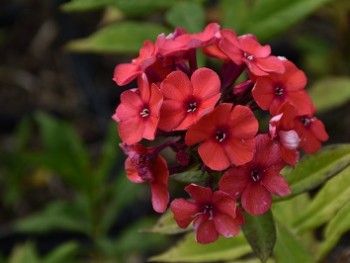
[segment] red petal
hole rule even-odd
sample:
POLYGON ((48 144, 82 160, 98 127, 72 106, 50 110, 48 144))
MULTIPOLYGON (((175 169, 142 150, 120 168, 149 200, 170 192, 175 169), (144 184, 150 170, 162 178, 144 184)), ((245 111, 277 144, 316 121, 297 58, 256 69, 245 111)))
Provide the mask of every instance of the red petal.
POLYGON ((142 135, 142 139, 143 138, 150 140, 154 140, 157 127, 159 119, 152 116, 149 116, 147 120, 144 123, 144 130, 142 135))
POLYGON ((138 65, 130 63, 125 63, 117 65, 114 71, 114 75, 113 80, 120 86, 126 85, 136 78, 136 77, 142 73, 142 71, 138 65))
POLYGON ((219 93, 220 89, 220 80, 218 76, 215 72, 210 69, 206 68, 201 68, 196 70, 193 74, 191 78, 191 82, 193 86, 194 94, 195 98, 200 98, 201 100, 205 100, 215 96, 219 93))
POLYGON ((125 162, 125 169, 127 176, 127 177, 131 182, 136 183, 141 183, 145 182, 138 174, 138 173, 135 167, 132 163, 130 158, 127 158, 125 162))
POLYGON ((285 72, 283 76, 285 79, 284 83, 288 90, 289 91, 295 91, 304 89, 307 83, 307 79, 305 73, 297 68, 291 61, 285 60, 283 63, 285 67, 285 72))
POLYGON ((150 90, 151 92, 149 102, 149 107, 152 115, 156 117, 157 116, 159 116, 159 112, 162 105, 163 100, 163 96, 158 87, 154 84, 152 84, 150 90))
POLYGON ((225 214, 229 215, 229 216, 234 218, 236 215, 236 202, 228 193, 218 190, 220 191, 215 191, 213 194, 212 202, 214 207, 215 207, 215 211, 218 211, 225 214))
POLYGON ((160 110, 160 116, 159 125, 158 123, 159 128, 165 131, 171 131, 179 125, 186 117, 186 112, 182 109, 184 109, 183 104, 179 102, 171 100, 167 100, 165 101, 164 101, 160 110))
POLYGON ((280 196, 285 196, 291 193, 291 190, 288 184, 288 183, 282 175, 273 173, 274 174, 265 174, 263 177, 261 182, 266 188, 270 193, 280 196))
POLYGON ((266 72, 272 72, 280 74, 284 73, 285 69, 283 64, 281 60, 274 56, 268 56, 270 57, 262 58, 257 58, 255 61, 256 66, 262 70, 266 72))
POLYGON ((209 220, 202 222, 195 231, 196 231, 196 240, 198 243, 205 244, 213 242, 217 240, 218 236, 218 234, 215 228, 215 226, 212 220, 209 220))
POLYGON ((246 34, 239 37, 238 36, 238 41, 241 48, 243 50, 249 54, 259 58, 262 57, 266 57, 271 54, 271 49, 269 45, 263 46, 256 40, 255 36, 254 36, 250 34, 246 34))
POLYGON ((228 238, 234 236, 238 234, 240 229, 239 228, 234 219, 234 218, 222 213, 215 213, 213 217, 213 221, 216 229, 219 234, 226 238, 228 238))
POLYGON ((267 167, 269 167, 278 163, 282 162, 279 144, 273 140, 266 134, 260 134, 256 136, 256 153, 254 158, 255 162, 262 166, 267 167))
POLYGON ((281 147, 281 154, 284 161, 294 167, 297 162, 298 162, 299 158, 299 152, 297 150, 293 150, 287 149, 283 147, 281 147))
POLYGON ((242 50, 237 46, 239 46, 238 42, 237 37, 234 31, 230 30, 222 30, 222 38, 219 43, 219 47, 235 64, 239 65, 243 63, 242 58, 243 58, 243 54, 242 50))
POLYGON ((163 213, 167 208, 167 205, 169 201, 169 195, 167 186, 166 186, 163 184, 156 181, 150 183, 152 195, 152 205, 154 210, 159 213, 163 213))
POLYGON ((265 77, 258 77, 252 91, 252 94, 254 99, 261 109, 268 110, 274 98, 274 92, 273 94, 274 85, 273 81, 269 78, 265 77))
POLYGON ((226 171, 222 177, 219 182, 219 189, 227 193, 231 196, 236 199, 240 197, 243 192, 248 186, 250 183, 250 171, 247 169, 243 167, 233 167, 226 171))
POLYGON ((175 101, 184 102, 191 96, 193 95, 193 92, 192 85, 187 75, 181 71, 175 71, 171 73, 167 76, 167 77, 161 84, 161 91, 164 97, 164 100, 170 99, 175 101))
POLYGON ((170 208, 174 215, 174 218, 178 225, 182 228, 187 228, 194 218, 194 217, 198 211, 198 207, 197 205, 182 198, 180 198, 172 201, 170 205, 170 208))
POLYGON ((197 204, 202 205, 210 204, 212 199, 212 192, 210 188, 209 187, 205 187, 193 184, 192 184, 185 186, 185 190, 197 204))
POLYGON ((121 104, 124 104, 125 107, 133 111, 137 112, 141 110, 144 105, 144 103, 141 99, 139 95, 134 91, 136 90, 125 90, 120 96, 121 104))
POLYGON ((251 110, 248 107, 244 106, 238 105, 233 108, 233 109, 230 115, 230 123, 229 123, 231 130, 232 128, 232 133, 235 138, 242 138, 242 139, 254 137, 253 136, 257 133, 258 129, 258 122, 255 117, 251 110))
POLYGON ((198 147, 198 152, 205 165, 212 169, 212 170, 221 171, 227 169, 230 165, 230 161, 225 152, 223 146, 219 142, 212 140, 208 140, 204 142, 198 147))
POLYGON ((265 189, 265 187, 258 183, 251 183, 243 193, 241 199, 242 205, 245 210, 252 215, 259 215, 263 214, 269 210, 271 206, 272 201, 270 193, 265 189))
POLYGON ((324 141, 328 140, 329 137, 325 129, 325 127, 323 123, 320 120, 316 119, 312 121, 310 128, 312 132, 313 132, 317 139, 321 140, 319 141, 324 141))
POLYGON ((152 171, 154 175, 155 180, 159 182, 160 182, 167 187, 168 183, 169 175, 169 171, 168 169, 166 160, 161 156, 159 155, 157 155, 153 161, 152 164, 152 171))
POLYGON ((123 142, 124 142, 129 145, 135 144, 141 140, 144 132, 144 122, 137 117, 130 119, 119 123, 118 128, 119 134, 123 142))
POLYGON ((111 117, 117 122, 121 122, 119 121, 127 120, 131 118, 134 118, 139 116, 139 109, 131 108, 126 107, 125 104, 119 104, 114 115, 111 117))
POLYGON ((224 150, 230 161, 232 163, 236 165, 242 165, 252 160, 254 155, 255 149, 255 138, 249 139, 239 139, 231 138, 228 143, 223 144, 224 150))

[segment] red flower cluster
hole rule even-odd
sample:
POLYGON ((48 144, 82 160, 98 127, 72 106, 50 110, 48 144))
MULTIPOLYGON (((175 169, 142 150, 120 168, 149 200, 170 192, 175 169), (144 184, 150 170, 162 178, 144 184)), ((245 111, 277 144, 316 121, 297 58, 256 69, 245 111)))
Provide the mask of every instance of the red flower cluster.
POLYGON ((198 173, 207 173, 210 179, 202 186, 191 184, 185 187, 185 191, 191 196, 190 200, 179 198, 172 201, 170 207, 176 221, 181 228, 186 228, 192 221, 198 243, 207 243, 215 241, 219 235, 230 238, 239 232, 239 226, 244 224, 243 210, 252 215, 260 215, 269 210, 272 202, 271 194, 281 196, 288 195, 291 191, 280 171, 287 165, 295 166, 299 158, 299 152, 301 148, 307 153, 315 153, 328 138, 323 123, 314 116, 315 108, 305 89, 307 81, 305 74, 290 61, 283 57, 272 56, 270 46, 262 46, 254 36, 250 34, 239 36, 232 30, 220 28, 219 24, 213 23, 207 26, 204 31, 196 34, 190 34, 181 29, 177 29, 169 35, 160 34, 154 44, 148 40, 144 43, 137 58, 128 63, 117 65, 113 78, 118 85, 125 85, 137 79, 137 86, 122 93, 121 102, 112 118, 118 123, 118 131, 123 142, 121 147, 128 156, 125 164, 128 179, 136 183, 149 182, 152 194, 152 204, 155 211, 162 213, 167 209, 169 201, 168 180, 171 175, 198 167, 198 173), (203 67, 198 67, 196 55, 199 51, 217 61, 218 71, 203 67), (170 167, 160 153, 164 148, 170 148, 174 153, 175 164, 170 167), (261 116, 262 111, 270 116, 269 129, 264 131, 255 116, 261 116), (218 182, 211 178, 213 173, 221 175, 218 182), (146 141, 153 146, 147 148, 141 144, 146 141))

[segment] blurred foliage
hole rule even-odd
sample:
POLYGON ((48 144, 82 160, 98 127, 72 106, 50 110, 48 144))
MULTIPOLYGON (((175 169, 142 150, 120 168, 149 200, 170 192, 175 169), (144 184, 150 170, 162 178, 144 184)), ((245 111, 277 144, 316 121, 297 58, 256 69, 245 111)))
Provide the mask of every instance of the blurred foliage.
MULTIPOLYGON (((16 233, 37 234, 46 234, 58 231, 64 231, 72 233, 80 233, 86 236, 91 240, 93 247, 90 253, 94 257, 102 258, 124 262, 132 253, 140 255, 154 247, 161 247, 167 243, 167 237, 151 234, 144 234, 138 239, 139 231, 154 223, 154 219, 145 217, 135 222, 131 222, 117 237, 109 237, 109 233, 114 225, 118 223, 118 219, 123 217, 123 211, 135 203, 143 188, 130 183, 126 178, 119 155, 118 137, 115 124, 111 125, 107 132, 104 143, 101 148, 100 158, 96 161, 91 159, 89 153, 78 134, 73 130, 71 126, 44 113, 38 113, 35 117, 35 123, 25 118, 18 127, 16 138, 16 148, 12 151, 1 151, 2 162, 7 173, 2 179, 5 186, 3 194, 6 198, 8 206, 25 198, 24 193, 35 189, 24 189, 31 185, 45 185, 54 180, 60 180, 74 192, 66 196, 48 201, 42 209, 12 223, 11 227, 16 233), (33 149, 29 146, 35 134, 35 128, 39 131, 39 137, 40 149, 33 149), (113 176, 117 167, 118 172, 113 176)), ((73 261, 67 261, 74 251, 82 252, 87 248, 76 243, 66 243, 51 252, 43 258, 39 257, 32 242, 15 248, 9 262, 49 263, 54 262, 77 262, 77 258, 73 261)))

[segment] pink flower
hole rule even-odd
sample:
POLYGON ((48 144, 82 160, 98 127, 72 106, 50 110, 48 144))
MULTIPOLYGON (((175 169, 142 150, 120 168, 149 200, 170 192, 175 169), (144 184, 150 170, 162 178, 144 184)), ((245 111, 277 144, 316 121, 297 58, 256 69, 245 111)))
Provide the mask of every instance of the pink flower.
POLYGON ((280 171, 285 165, 281 157, 279 150, 279 146, 266 135, 258 135, 256 139, 256 152, 252 161, 242 166, 231 168, 225 172, 219 183, 219 189, 229 194, 234 198, 238 198, 241 197, 241 202, 244 209, 249 213, 253 215, 259 215, 264 213, 270 209, 272 201, 271 194, 282 196, 288 195, 291 192, 287 182, 280 173, 280 171))
POLYGON ((271 50, 269 45, 261 46, 260 44, 254 36, 250 34, 243 35, 238 37, 234 31, 230 30, 224 30, 226 31, 221 31, 222 37, 218 45, 219 49, 237 65, 246 64, 250 72, 255 75, 260 76, 268 75, 272 72, 279 73, 284 73, 284 67, 281 61, 276 57, 271 55, 271 50))
POLYGON ((185 138, 186 145, 194 145, 199 143, 198 152, 205 165, 214 170, 226 170, 231 164, 238 165, 242 165, 252 160, 255 148, 255 135, 258 129, 258 123, 252 111, 247 107, 239 105, 233 107, 233 104, 226 103, 222 103, 211 112, 203 117, 195 124, 188 128, 185 138))
POLYGON ((220 235, 227 238, 237 235, 239 232, 239 226, 244 224, 244 218, 242 213, 236 205, 235 200, 227 194, 221 191, 217 191, 213 192, 209 187, 204 187, 193 184, 186 186, 185 191, 191 196, 193 200, 189 201, 182 198, 176 199, 172 201, 170 208, 174 215, 174 219, 181 228, 186 228, 193 220, 193 224, 196 235, 197 242, 205 244, 206 243, 214 242, 218 237, 220 235))
POLYGON ((152 204, 153 208, 156 212, 163 213, 166 209, 169 201, 168 184, 169 171, 165 159, 158 154, 154 154, 155 148, 146 148, 139 144, 131 146, 124 144, 120 146, 128 156, 127 160, 125 162, 125 169, 127 174, 127 178, 131 181, 135 183, 140 183, 147 182, 150 184, 152 196, 152 204))
POLYGON ((143 138, 150 140, 155 139, 155 133, 159 120, 159 111, 163 100, 162 95, 157 86, 153 84, 149 86, 146 75, 144 73, 138 80, 138 89, 128 90, 121 94, 121 103, 117 108, 113 118, 115 121, 119 123, 118 128, 119 133, 122 140, 129 145, 137 143, 143 138))
POLYGON ((278 110, 282 104, 288 102, 294 105, 300 115, 307 114, 314 111, 314 107, 311 100, 304 89, 306 85, 307 81, 305 74, 300 70, 291 62, 283 58, 282 61, 286 71, 282 74, 271 73, 267 76, 257 77, 255 85, 252 91, 253 98, 260 107, 265 110, 269 109, 270 113, 273 115, 277 115, 278 110))
POLYGON ((164 101, 160 111, 160 117, 159 128, 165 131, 180 130, 184 130, 196 122, 204 115, 213 110, 214 107, 220 97, 220 81, 218 75, 212 70, 206 68, 202 68, 195 71, 189 80, 186 74, 181 71, 173 71, 161 84, 161 91, 164 97, 164 101))

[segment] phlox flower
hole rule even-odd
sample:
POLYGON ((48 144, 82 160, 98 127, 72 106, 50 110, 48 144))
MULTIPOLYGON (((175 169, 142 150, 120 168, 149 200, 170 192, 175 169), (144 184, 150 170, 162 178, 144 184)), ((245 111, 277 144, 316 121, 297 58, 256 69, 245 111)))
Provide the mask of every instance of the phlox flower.
POLYGON ((150 40, 146 40, 141 48, 140 47, 139 56, 131 61, 131 63, 122 63, 116 66, 114 73, 113 80, 120 86, 126 85, 136 78, 144 72, 146 68, 153 64, 156 60, 156 55, 158 51, 157 45, 153 44, 150 40))
POLYGON ((236 33, 232 30, 221 31, 222 37, 218 44, 219 49, 237 65, 245 64, 252 75, 262 76, 268 75, 272 72, 279 73, 284 73, 284 67, 281 61, 276 57, 271 55, 271 49, 269 45, 262 46, 257 40, 255 36, 248 34, 237 37, 236 33))
POLYGON ((304 149, 306 153, 313 154, 321 148, 321 142, 328 140, 329 137, 325 129, 324 125, 319 119, 314 116, 310 114, 310 115, 297 116, 294 120, 294 129, 297 131, 300 138, 300 147, 304 149))
POLYGON ((148 182, 150 185, 152 196, 152 203, 153 209, 157 212, 162 213, 166 210, 169 200, 168 185, 168 181, 169 173, 166 160, 158 154, 154 154, 155 147, 146 148, 140 144, 129 146, 125 144, 122 144, 121 147, 128 156, 125 162, 125 169, 127 174, 127 178, 131 181, 135 183, 141 183, 148 182))
POLYGON ((306 92, 305 88, 307 81, 306 77, 303 71, 299 70, 292 62, 283 58, 280 58, 285 68, 285 72, 282 74, 271 73, 267 76, 256 77, 256 82, 253 88, 252 93, 254 99, 261 109, 269 110, 272 115, 276 115, 282 104, 288 102, 294 105, 300 115, 308 114, 314 110, 314 107, 310 98, 306 92))
POLYGON ((196 123, 188 128, 185 138, 186 145, 194 145, 199 143, 198 152, 205 165, 212 169, 218 171, 227 169, 231 164, 238 165, 242 165, 252 160, 255 149, 255 135, 258 129, 258 123, 253 113, 248 107, 239 105, 234 106, 229 103, 222 103, 211 112, 204 116, 196 123))
POLYGON ((237 207, 234 199, 229 195, 221 191, 213 191, 208 187, 204 187, 193 184, 191 184, 185 187, 185 191, 192 197, 192 200, 188 200, 181 198, 176 199, 171 202, 170 208, 174 215, 174 219, 181 228, 187 228, 189 224, 193 221, 193 225, 195 232, 197 242, 205 244, 206 243, 214 242, 218 237, 220 235, 227 238, 237 235, 239 232, 239 226, 244 224, 244 218, 241 210, 237 207))
POLYGON ((276 116, 272 117, 269 123, 269 133, 272 139, 278 142, 280 146, 281 155, 284 161, 294 167, 299 158, 299 151, 297 150, 301 141, 298 134, 294 129, 293 123, 294 119, 297 115, 297 109, 293 105, 289 103, 285 103, 280 108, 276 116))
POLYGON ((272 201, 271 194, 282 196, 288 195, 291 192, 287 182, 280 173, 280 171, 285 165, 285 164, 281 157, 278 145, 265 134, 261 134, 256 137, 256 151, 253 160, 246 164, 238 167, 233 167, 225 172, 219 183, 219 189, 229 194, 235 199, 240 197, 242 206, 247 212, 253 215, 259 215, 264 213, 270 209, 272 201))
POLYGON ((155 134, 159 120, 159 112, 163 99, 162 95, 157 86, 154 84, 149 85, 146 75, 144 74, 138 78, 138 89, 124 91, 121 95, 121 102, 117 108, 115 113, 112 118, 118 123, 118 130, 122 141, 129 145, 137 143, 143 138, 150 140, 155 139, 155 134))
POLYGON ((195 49, 199 47, 203 47, 211 43, 221 36, 220 33, 220 25, 216 23, 212 23, 207 25, 203 32, 192 34, 187 33, 183 31, 175 31, 175 33, 167 36, 161 34, 158 39, 159 41, 159 53, 163 56, 179 56, 192 49, 195 49))
POLYGON ((220 97, 220 81, 218 75, 213 71, 207 68, 201 68, 194 71, 190 80, 187 75, 181 71, 175 71, 169 74, 165 80, 161 84, 160 89, 163 95, 164 99, 160 112, 159 128, 165 131, 180 130, 184 130, 196 122, 204 115, 213 110, 214 107, 220 97))

